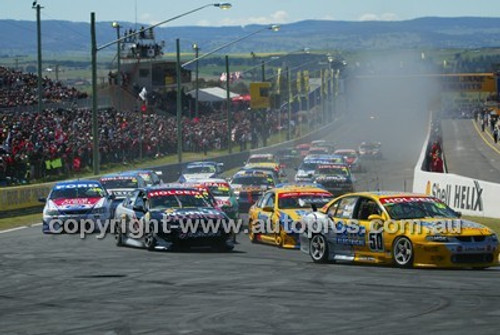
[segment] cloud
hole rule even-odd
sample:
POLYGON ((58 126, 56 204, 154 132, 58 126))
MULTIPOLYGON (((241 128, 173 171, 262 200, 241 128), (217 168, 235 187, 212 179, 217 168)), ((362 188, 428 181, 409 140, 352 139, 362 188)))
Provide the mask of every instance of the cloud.
POLYGON ((281 10, 275 12, 268 16, 261 16, 242 18, 226 18, 219 22, 219 25, 226 26, 230 25, 231 26, 237 25, 238 26, 243 26, 251 24, 272 24, 274 23, 279 24, 283 24, 289 22, 289 17, 288 12, 281 10))
POLYGON ((358 19, 360 21, 395 21, 399 19, 396 13, 385 13, 378 15, 379 14, 370 13, 366 13, 361 15, 358 19))

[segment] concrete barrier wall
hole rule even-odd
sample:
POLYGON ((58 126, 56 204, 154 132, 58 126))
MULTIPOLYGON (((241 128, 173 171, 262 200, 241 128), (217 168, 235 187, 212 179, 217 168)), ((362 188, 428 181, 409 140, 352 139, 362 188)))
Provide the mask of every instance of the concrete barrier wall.
POLYGON ((500 218, 500 184, 485 181, 454 174, 448 173, 437 173, 424 171, 422 168, 426 156, 431 130, 431 125, 429 125, 429 131, 418 161, 414 169, 413 192, 432 195, 440 199, 449 206, 465 215, 495 218, 500 218))
POLYGON ((0 212, 12 211, 17 210, 35 207, 40 207, 42 204, 37 200, 41 197, 46 197, 49 192, 55 183, 43 183, 45 184, 40 184, 21 186, 4 188, 0 188, 0 212))

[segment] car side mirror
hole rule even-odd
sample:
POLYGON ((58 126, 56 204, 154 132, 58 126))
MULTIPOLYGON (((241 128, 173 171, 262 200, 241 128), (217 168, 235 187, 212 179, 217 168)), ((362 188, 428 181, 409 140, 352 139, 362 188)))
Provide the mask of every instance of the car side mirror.
POLYGON ((42 203, 46 203, 47 201, 48 200, 44 197, 40 197, 39 196, 38 201, 42 203))
POLYGON ((317 212, 318 210, 317 205, 313 203, 311 203, 311 208, 313 212, 317 212))
POLYGON ((264 206, 263 211, 269 213, 273 213, 274 211, 273 207, 265 207, 264 206))
POLYGON ((462 216, 462 212, 456 211, 454 212, 457 214, 458 218, 461 218, 462 216))
POLYGON ((108 194, 108 199, 112 200, 116 199, 116 195, 112 194, 110 194, 109 196, 108 194))

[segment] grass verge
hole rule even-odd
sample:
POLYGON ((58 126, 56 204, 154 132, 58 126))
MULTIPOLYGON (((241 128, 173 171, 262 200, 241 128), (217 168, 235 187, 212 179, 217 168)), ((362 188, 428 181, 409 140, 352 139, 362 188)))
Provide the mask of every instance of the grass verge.
POLYGON ((0 231, 12 228, 29 225, 37 223, 40 223, 42 220, 42 212, 34 214, 13 217, 5 218, 0 219, 0 231))

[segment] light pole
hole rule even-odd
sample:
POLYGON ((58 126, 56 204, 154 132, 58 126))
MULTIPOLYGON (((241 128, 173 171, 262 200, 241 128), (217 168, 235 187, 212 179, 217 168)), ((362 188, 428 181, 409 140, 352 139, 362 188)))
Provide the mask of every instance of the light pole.
POLYGON ((112 23, 112 27, 116 29, 118 42, 117 43, 117 78, 116 82, 118 87, 117 90, 118 109, 120 112, 121 108, 121 49, 120 32, 121 25, 116 21, 112 23))
MULTIPOLYGON (((181 66, 184 68, 191 64, 199 62, 199 60, 203 59, 227 47, 237 43, 252 36, 264 31, 269 30, 276 32, 280 30, 280 26, 273 24, 262 28, 243 36, 237 39, 224 44, 208 52, 185 63, 181 66)), ((226 55, 226 95, 227 111, 228 113, 227 118, 228 140, 228 152, 232 154, 231 135, 231 122, 232 117, 230 109, 231 105, 230 92, 230 86, 229 59, 226 55)))
POLYGON ((232 121, 231 108, 230 87, 230 82, 229 61, 229 56, 227 55, 225 56, 226 74, 226 96, 227 114, 227 118, 228 140, 228 153, 231 154, 232 152, 232 121))
POLYGON ((182 139, 182 105, 181 82, 182 78, 181 76, 180 53, 180 40, 176 39, 176 81, 177 89, 176 102, 177 136, 177 146, 178 162, 181 163, 182 161, 182 150, 183 146, 182 139))
POLYGON ((206 5, 205 5, 152 25, 128 35, 102 45, 98 47, 96 42, 95 21, 95 13, 91 11, 91 51, 92 73, 92 123, 93 145, 93 171, 94 175, 99 174, 99 151, 98 149, 99 141, 97 137, 98 132, 97 113, 97 52, 119 42, 123 41, 127 38, 135 36, 149 29, 151 29, 183 17, 209 7, 216 7, 224 10, 229 9, 233 6, 229 3, 211 3, 206 5))
POLYGON ((291 140, 292 136, 291 131, 292 131, 291 126, 291 113, 292 93, 291 73, 291 69, 287 66, 286 68, 287 76, 287 92, 288 90, 287 99, 288 97, 287 112, 288 123, 287 132, 287 140, 291 140))
POLYGON ((43 103, 42 98, 43 100, 42 83, 42 53, 41 30, 41 10, 43 7, 34 0, 32 8, 36 10, 37 30, 37 76, 38 74, 37 82, 38 102, 38 106, 37 110, 40 114, 43 110, 43 103))
MULTIPOLYGON (((195 118, 198 118, 199 114, 199 63, 197 59, 196 63, 195 80, 195 118)), ((195 43, 194 45, 193 43, 193 48, 195 51, 195 58, 199 58, 199 46, 195 43)))

